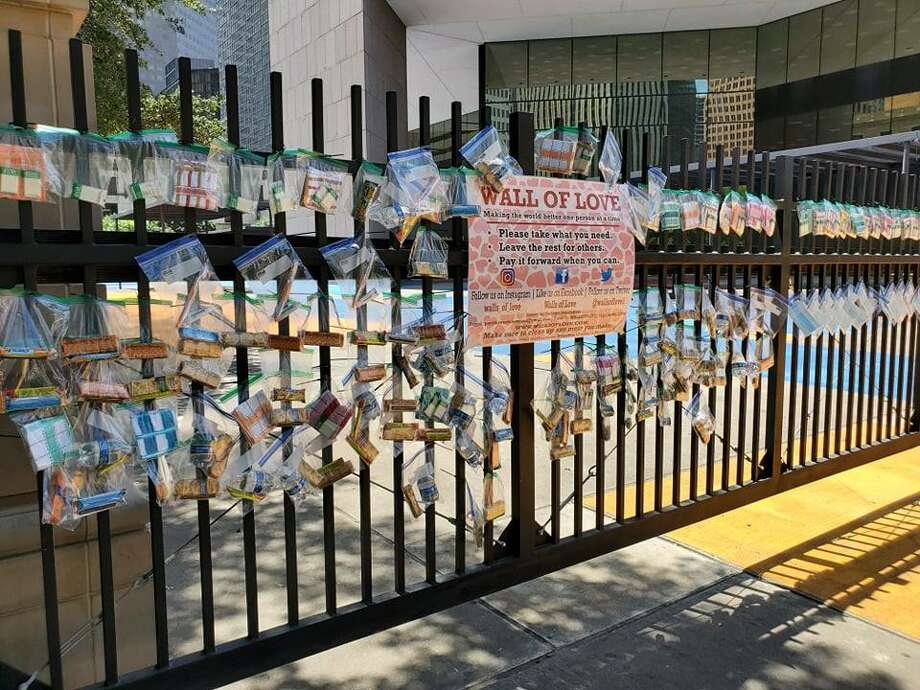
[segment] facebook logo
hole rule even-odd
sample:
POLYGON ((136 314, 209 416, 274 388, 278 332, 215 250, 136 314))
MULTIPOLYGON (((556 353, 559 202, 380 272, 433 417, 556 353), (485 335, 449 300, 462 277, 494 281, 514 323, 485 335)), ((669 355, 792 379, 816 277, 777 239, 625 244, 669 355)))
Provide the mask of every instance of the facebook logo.
POLYGON ((555 273, 555 284, 562 285, 568 283, 569 279, 569 268, 556 268, 555 273))

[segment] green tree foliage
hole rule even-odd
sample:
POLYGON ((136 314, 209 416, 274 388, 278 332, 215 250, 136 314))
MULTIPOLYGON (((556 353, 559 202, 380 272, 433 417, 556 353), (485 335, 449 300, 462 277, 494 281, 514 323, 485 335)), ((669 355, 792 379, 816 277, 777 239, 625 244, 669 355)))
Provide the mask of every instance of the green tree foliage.
MULTIPOLYGON (((206 144, 219 137, 224 137, 226 133, 225 123, 220 116, 221 96, 204 97, 192 95, 192 111, 194 138, 196 142, 206 144)), ((146 92, 142 97, 142 112, 145 127, 174 129, 178 133, 180 129, 180 106, 178 90, 156 96, 146 92)))
MULTIPOLYGON (((124 50, 129 47, 141 51, 151 43, 143 25, 143 17, 149 13, 158 14, 182 31, 181 21, 167 14, 167 0, 90 0, 88 14, 77 36, 83 41, 93 47, 94 82, 98 131, 106 135, 128 129, 124 50)), ((174 94, 155 95, 145 88, 142 97, 142 110, 145 127, 168 127, 179 131, 179 113, 178 96, 174 94)), ((220 119, 220 97, 205 98, 193 95, 193 118, 196 141, 207 143, 214 136, 222 136, 225 126, 220 119)), ((200 0, 176 0, 180 4, 200 12, 206 9, 200 0)))

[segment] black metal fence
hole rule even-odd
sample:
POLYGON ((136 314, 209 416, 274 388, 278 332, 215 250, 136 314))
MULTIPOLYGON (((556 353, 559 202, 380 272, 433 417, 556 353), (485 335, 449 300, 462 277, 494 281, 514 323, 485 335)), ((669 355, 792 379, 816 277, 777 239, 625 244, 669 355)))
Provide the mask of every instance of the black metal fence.
MULTIPOLYGON (((510 479, 510 519, 485 528, 483 557, 468 552, 465 493, 467 466, 458 453, 454 460, 453 558, 439 569, 435 509, 425 511, 424 580, 407 582, 401 441, 392 443, 392 588, 374 588, 370 466, 358 463, 360 599, 342 603, 337 582, 336 487, 325 488, 321 499, 325 607, 320 611, 301 611, 297 562, 304 542, 293 503, 285 496, 282 526, 261 520, 259 508, 242 516, 246 636, 220 644, 216 642, 210 501, 197 501, 202 651, 175 658, 170 657, 163 513, 150 486, 151 584, 155 629, 155 666, 139 670, 118 668, 118 628, 131 622, 117 620, 109 513, 97 515, 104 675, 99 685, 154 688, 171 683, 186 688, 218 686, 490 593, 916 445, 920 369, 916 365, 918 321, 914 315, 897 326, 880 315, 836 339, 824 334, 801 341, 783 322, 776 337, 775 362, 764 387, 742 387, 729 376, 726 388, 709 390, 709 403, 721 427, 714 440, 703 447, 682 418, 680 401, 671 403, 671 427, 650 420, 631 426, 625 418, 625 393, 619 393, 612 439, 599 432, 575 438, 575 458, 552 463, 536 436, 531 401, 542 360, 532 344, 511 346, 509 360, 514 397, 510 479), (283 530, 287 616, 284 625, 260 628, 256 524, 261 532, 283 530), (549 467, 549 496, 538 503, 537 468, 549 467), (564 488, 560 463, 572 462, 574 480, 564 488), (595 494, 593 510, 586 509, 585 488, 595 494)), ((670 187, 702 190, 744 186, 779 200, 778 229, 772 239, 747 229, 742 237, 675 232, 651 235, 650 245, 637 251, 636 288, 695 282, 707 289, 770 286, 780 292, 864 281, 877 288, 907 278, 918 284, 920 243, 901 240, 843 240, 798 236, 795 201, 806 197, 914 208, 918 200, 918 175, 734 151, 727 166, 721 145, 708 165, 705 144, 695 153, 684 140, 679 161, 668 160, 671 142, 663 146, 670 187)), ((89 294, 105 281, 137 282, 141 337, 151 338, 150 288, 133 259, 144 249, 170 240, 175 235, 147 232, 145 203, 134 203, 134 233, 98 231, 88 204, 79 203, 79 231, 35 229, 30 202, 19 202, 19 225, 1 236, 0 271, 4 283, 36 290, 42 283, 78 281, 89 294)), ((55 689, 67 685, 59 623, 54 535, 51 526, 41 525, 41 542, 50 683, 55 689)), ((245 231, 240 213, 229 213, 231 233, 201 235, 220 277, 235 280, 237 327, 245 328, 244 284, 232 268, 232 259, 266 235, 245 231)), ((466 272, 465 221, 456 219, 443 229, 450 243, 450 282, 422 281, 423 301, 430 306, 434 290, 451 290, 453 313, 463 315, 466 272)), ((327 240, 325 215, 316 214, 315 235, 290 238, 324 295, 330 278, 318 250, 327 240)), ((13 30, 9 39, 14 122, 27 124, 21 37, 13 30)), ((527 113, 511 115, 510 148, 527 173, 533 170, 533 117, 527 113)), ((74 39, 70 47, 75 128, 87 129, 82 45, 74 39)), ((374 243, 393 276, 393 298, 398 308, 409 253, 381 238, 374 243)), ((127 106, 131 130, 142 130, 137 54, 127 52, 127 106)), ((225 68, 228 139, 239 140, 237 71, 233 65, 225 68)), ((272 149, 282 150, 282 75, 270 74, 272 149)), ((179 64, 183 143, 192 141, 190 66, 184 58, 179 64)), ((352 159, 362 160, 362 90, 351 87, 352 159)), ((323 151, 323 84, 312 80, 313 149, 323 151)), ((449 146, 455 165, 462 136, 462 104, 453 103, 449 146)), ((386 94, 387 148, 397 148, 396 93, 386 94)), ((248 396, 248 363, 245 349, 236 351, 240 401, 248 396)), ((626 334, 598 335, 592 344, 599 353, 615 340, 621 354, 627 350, 626 334)), ((329 347, 320 348, 320 384, 330 389, 332 368, 329 347)), ((429 103, 420 99, 419 143, 430 142, 429 103)), ((497 352, 482 348, 482 377, 487 380, 497 352)), ((196 211, 185 210, 185 231, 196 232, 196 211)), ((273 232, 286 233, 284 213, 274 216, 273 232)), ((653 160, 646 138, 641 153, 644 171, 653 160)), ((554 361, 565 346, 553 341, 548 352, 554 361)), ((328 324, 329 304, 322 299, 320 318, 328 324)), ((575 340, 576 357, 586 344, 575 340)), ((359 329, 367 316, 357 313, 359 329)))

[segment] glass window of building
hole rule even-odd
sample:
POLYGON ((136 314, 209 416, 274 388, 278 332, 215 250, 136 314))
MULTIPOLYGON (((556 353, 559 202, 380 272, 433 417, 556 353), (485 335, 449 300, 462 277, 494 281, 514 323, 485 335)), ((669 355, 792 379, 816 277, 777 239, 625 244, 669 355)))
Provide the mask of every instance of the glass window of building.
POLYGON ((897 0, 859 0, 859 8, 856 65, 861 66, 892 59, 894 51, 895 23, 897 0))
POLYGON ((777 21, 758 27, 757 44, 756 85, 758 89, 779 85, 786 81, 787 46, 788 38, 788 19, 777 21))
POLYGON ((708 78, 709 31, 667 32, 663 37, 662 79, 674 81, 688 81, 708 78))
POLYGON ((527 43, 523 42, 487 43, 485 47, 486 72, 485 76, 487 88, 523 88, 527 86, 527 43))
POLYGON ((616 73, 617 37, 613 36, 573 38, 572 60, 572 83, 577 84, 615 82, 617 78, 616 73))
POLYGON ((902 57, 920 52, 920 0, 897 0, 897 8, 895 46, 895 57, 902 57))
POLYGON ((551 39, 529 41, 528 78, 528 86, 533 87, 562 85, 571 83, 572 69, 572 39, 551 39))
POLYGON ((759 150, 780 150, 785 148, 784 132, 785 120, 782 116, 778 116, 763 120, 758 121, 755 130, 755 148, 759 150))
POLYGON ((827 74, 852 68, 855 64, 858 10, 858 0, 846 0, 826 6, 823 11, 820 70, 820 74, 827 74))
MULTIPOLYGON (((709 80, 731 80, 746 79, 750 81, 752 87, 755 74, 756 48, 756 28, 739 28, 731 29, 714 30, 710 32, 709 69, 709 80)), ((713 90, 712 83, 709 90, 713 90)))
POLYGON ((617 82, 661 81, 661 54, 662 38, 661 34, 620 35, 618 42, 617 71, 617 82))
POLYGON ((853 116, 853 104, 844 105, 820 110, 818 114, 817 139, 818 144, 837 142, 851 139, 851 135, 853 116))
POLYGON ((891 97, 884 97, 855 103, 854 108, 852 134, 853 138, 865 138, 883 135, 891 133, 891 97))
POLYGON ((817 76, 819 68, 821 35, 822 11, 818 9, 791 18, 789 24, 788 54, 787 63, 787 81, 791 82, 817 76))
POLYGON ((785 133, 784 139, 786 148, 796 148, 815 145, 816 137, 817 113, 814 111, 787 116, 786 120, 785 133))
POLYGON ((891 119, 893 132, 906 132, 920 129, 920 92, 912 92, 914 93, 896 95, 891 98, 891 119))

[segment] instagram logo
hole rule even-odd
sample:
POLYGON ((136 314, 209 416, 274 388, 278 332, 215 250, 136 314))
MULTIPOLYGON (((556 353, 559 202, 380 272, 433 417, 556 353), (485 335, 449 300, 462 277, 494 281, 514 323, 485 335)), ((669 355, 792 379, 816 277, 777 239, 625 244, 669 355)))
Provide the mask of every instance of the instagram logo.
POLYGON ((501 286, 506 287, 512 287, 515 283, 515 273, 514 269, 510 268, 505 268, 500 271, 499 280, 501 286))

